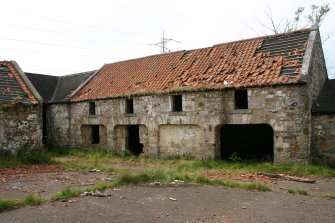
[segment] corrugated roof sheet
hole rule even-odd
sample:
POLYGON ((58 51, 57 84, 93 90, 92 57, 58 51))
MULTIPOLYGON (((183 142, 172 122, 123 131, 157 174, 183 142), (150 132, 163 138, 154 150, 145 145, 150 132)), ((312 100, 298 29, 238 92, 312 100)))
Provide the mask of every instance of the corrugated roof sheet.
POLYGON ((312 108, 312 112, 315 113, 335 113, 335 79, 330 79, 332 80, 326 80, 316 101, 313 105, 312 108))
POLYGON ((28 87, 19 73, 15 68, 15 66, 9 61, 0 61, 0 101, 7 102, 21 102, 25 104, 37 104, 38 102, 37 98, 36 98, 28 87))
POLYGON ((305 29, 294 32, 239 41, 216 45, 206 48, 187 51, 181 51, 108 64, 103 67, 72 99, 74 101, 89 100, 122 96, 124 95, 145 94, 169 91, 181 91, 203 89, 219 89, 231 87, 244 87, 268 85, 295 83, 300 82, 302 61, 309 37, 310 29, 305 29))

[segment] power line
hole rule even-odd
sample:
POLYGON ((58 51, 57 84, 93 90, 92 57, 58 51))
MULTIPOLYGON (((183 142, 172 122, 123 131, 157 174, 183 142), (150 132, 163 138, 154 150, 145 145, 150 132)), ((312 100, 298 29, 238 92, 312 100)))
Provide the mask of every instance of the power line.
POLYGON ((33 15, 31 14, 14 11, 3 9, 2 10, 8 13, 16 14, 31 17, 42 19, 46 20, 53 21, 61 23, 71 24, 72 25, 84 27, 94 29, 105 30, 120 33, 128 35, 133 35, 147 37, 154 38, 151 36, 149 36, 135 33, 122 31, 120 30, 108 28, 97 26, 90 25, 78 23, 70 21, 57 19, 43 16, 33 15))
POLYGON ((110 50, 105 50, 89 48, 76 46, 65 45, 61 44, 51 43, 41 42, 25 40, 9 38, 4 38, 0 37, 0 39, 9 41, 22 42, 30 43, 34 44, 45 45, 61 47, 70 48, 86 50, 100 51, 105 52, 111 52, 125 54, 132 54, 129 52, 118 52, 110 50))
POLYGON ((128 41, 112 40, 109 38, 98 37, 86 35, 81 35, 70 33, 57 31, 32 27, 25 26, 13 24, 4 23, 0 22, 0 25, 2 25, 16 27, 27 29, 35 30, 44 32, 55 33, 69 35, 79 37, 87 38, 102 39, 110 41, 118 42, 122 42, 126 43, 142 45, 149 45, 146 43, 138 42, 128 41))

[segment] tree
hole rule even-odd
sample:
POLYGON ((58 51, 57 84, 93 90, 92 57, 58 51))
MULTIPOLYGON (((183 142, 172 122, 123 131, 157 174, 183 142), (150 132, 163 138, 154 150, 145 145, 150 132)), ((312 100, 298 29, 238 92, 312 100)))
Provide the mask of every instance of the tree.
POLYGON ((306 12, 305 8, 301 7, 297 8, 294 14, 294 17, 290 19, 286 18, 285 20, 281 20, 280 22, 275 22, 270 7, 268 7, 268 9, 265 13, 271 24, 270 26, 262 23, 260 23, 263 27, 269 30, 275 34, 292 31, 301 28, 306 28, 315 25, 321 26, 322 22, 327 14, 331 11, 330 10, 329 4, 319 5, 312 4, 310 7, 310 11, 305 14, 306 12))

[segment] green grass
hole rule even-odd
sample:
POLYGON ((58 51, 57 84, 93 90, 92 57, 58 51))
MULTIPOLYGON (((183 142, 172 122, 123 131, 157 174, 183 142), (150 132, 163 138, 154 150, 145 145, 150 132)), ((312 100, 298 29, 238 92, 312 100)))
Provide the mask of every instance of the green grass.
POLYGON ((331 199, 335 199, 335 194, 327 194, 323 195, 320 197, 325 198, 331 200, 331 199))
MULTIPOLYGON (((52 150, 47 154, 59 160, 58 162, 66 168, 78 170, 83 170, 98 169, 105 172, 110 172, 116 174, 112 182, 101 182, 91 186, 66 188, 50 196, 45 198, 35 195, 27 195, 25 198, 17 200, 9 199, 0 199, 0 210, 8 209, 26 205, 36 205, 44 202, 51 201, 67 200, 77 196, 86 191, 93 191, 97 190, 101 191, 106 189, 128 185, 147 185, 158 180, 162 185, 169 185, 175 180, 180 180, 186 183, 192 183, 205 185, 222 186, 229 188, 234 188, 259 191, 272 191, 267 185, 259 182, 240 182, 231 180, 219 179, 207 177, 208 171, 214 170, 218 173, 222 172, 224 177, 225 173, 239 174, 264 172, 275 173, 280 173, 299 176, 308 176, 335 177, 335 169, 320 165, 290 164, 274 166, 270 163, 242 162, 236 162, 205 159, 194 159, 191 157, 170 157, 162 159, 124 155, 120 155, 110 152, 61 148, 59 151, 52 150), (69 159, 60 159, 64 157, 69 159)), ((307 191, 296 189, 290 189, 286 192, 294 194, 308 195, 307 191)), ((328 199, 335 199, 335 195, 322 195, 328 199)), ((8 160, 13 165, 22 161, 8 160)))
POLYGON ((16 167, 21 166, 38 164, 45 163, 53 163, 53 160, 52 160, 50 155, 45 148, 42 147, 30 148, 28 146, 24 146, 18 150, 17 154, 12 154, 11 152, 7 151, 0 150, 0 167, 4 168, 9 167, 16 167))
POLYGON ((58 192, 52 196, 51 195, 51 200, 53 201, 57 201, 61 200, 64 201, 69 199, 70 198, 78 196, 84 191, 78 188, 66 188, 59 192, 58 192))
POLYGON ((304 195, 302 196, 307 196, 308 194, 309 193, 305 190, 301 189, 288 189, 288 193, 295 194, 304 195))
POLYGON ((41 196, 33 194, 28 194, 22 199, 16 199, 0 198, 0 211, 6 210, 7 209, 11 209, 22 206, 31 205, 38 205, 44 202, 45 201, 41 196))
POLYGON ((11 199, 4 198, 0 198, 0 211, 8 209, 10 209, 20 206, 23 202, 19 200, 11 199))

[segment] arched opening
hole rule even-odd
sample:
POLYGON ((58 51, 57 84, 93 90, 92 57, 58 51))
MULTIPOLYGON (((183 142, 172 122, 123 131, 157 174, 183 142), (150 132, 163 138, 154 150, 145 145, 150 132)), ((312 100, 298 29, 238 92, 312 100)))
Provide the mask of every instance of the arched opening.
POLYGON ((274 155, 273 129, 270 125, 266 124, 226 124, 221 127, 220 132, 220 145, 221 157, 224 159, 230 159, 233 157, 237 157, 243 159, 249 160, 266 161, 273 161, 274 155))

